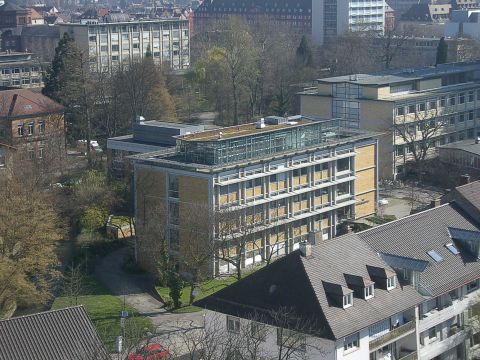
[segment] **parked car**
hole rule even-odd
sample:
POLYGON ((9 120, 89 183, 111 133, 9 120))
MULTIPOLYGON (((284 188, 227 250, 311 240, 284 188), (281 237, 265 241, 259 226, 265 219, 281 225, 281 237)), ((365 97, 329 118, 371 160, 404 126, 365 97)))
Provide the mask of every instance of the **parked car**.
MULTIPOLYGON (((103 151, 102 149, 96 140, 91 140, 90 143, 90 152, 96 155, 102 155, 103 151)), ((77 147, 79 151, 80 151, 86 155, 87 144, 87 140, 78 140, 77 143, 77 147)))
POLYGON ((170 351, 160 344, 156 343, 152 343, 154 344, 149 344, 144 346, 139 350, 132 354, 128 354, 128 360, 144 360, 167 359, 172 359, 172 355, 170 351))

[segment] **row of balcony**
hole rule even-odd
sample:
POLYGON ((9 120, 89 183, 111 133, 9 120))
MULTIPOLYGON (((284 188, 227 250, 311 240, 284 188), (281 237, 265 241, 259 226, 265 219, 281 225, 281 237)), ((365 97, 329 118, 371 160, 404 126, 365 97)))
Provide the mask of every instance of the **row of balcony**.
POLYGON ((382 347, 392 342, 397 338, 405 335, 408 333, 415 331, 415 321, 413 320, 393 329, 389 332, 379 337, 372 340, 369 345, 371 351, 382 347))

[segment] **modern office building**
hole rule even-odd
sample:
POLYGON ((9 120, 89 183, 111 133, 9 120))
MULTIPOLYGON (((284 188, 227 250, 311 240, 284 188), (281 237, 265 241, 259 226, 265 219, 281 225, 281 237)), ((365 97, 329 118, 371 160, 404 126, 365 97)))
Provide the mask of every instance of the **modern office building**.
POLYGON ((204 126, 191 124, 167 122, 153 120, 145 121, 142 117, 138 117, 132 127, 132 134, 114 137, 107 140, 107 163, 110 176, 117 179, 128 178, 133 172, 133 168, 128 157, 131 155, 151 152, 161 150, 170 147, 175 147, 176 143, 175 137, 178 136, 199 132, 204 130, 204 126))
POLYGON ((91 71, 111 72, 121 66, 137 61, 150 52, 155 64, 164 64, 175 70, 187 70, 190 66, 190 33, 188 20, 173 19, 165 19, 138 21, 122 21, 118 22, 114 16, 119 14, 113 14, 106 17, 110 22, 99 23, 98 20, 85 21, 81 23, 71 23, 59 24, 61 38, 65 32, 70 34, 80 48, 88 54, 91 71))
POLYGON ((480 222, 480 181, 457 188, 446 204, 355 234, 350 234, 314 244, 302 243, 300 249, 230 286, 195 303, 206 310, 206 326, 217 326, 226 337, 256 335, 258 351, 268 358, 280 358, 292 344, 296 358, 322 360, 346 359, 365 360, 422 360, 477 359, 480 355, 480 252, 480 222))
MULTIPOLYGON (((135 179, 135 204, 139 259, 146 268, 151 268, 152 244, 147 244, 146 239, 164 237, 171 249, 182 251, 192 240, 201 241, 202 236, 190 234, 191 228, 203 227, 205 248, 225 235, 221 227, 223 223, 222 217, 234 212, 235 220, 240 220, 249 238, 249 243, 241 250, 232 245, 228 257, 241 256, 241 267, 246 267, 272 257, 291 252, 298 247, 300 242, 310 236, 326 239, 335 237, 343 220, 361 218, 375 213, 377 200, 377 141, 374 134, 362 131, 341 129, 338 120, 313 120, 302 116, 288 117, 268 117, 263 121, 201 132, 177 137, 176 148, 133 156, 135 179), (158 209, 162 209, 168 213, 157 214, 158 209), (210 213, 209 219, 198 219, 210 213), (157 225, 157 230, 152 230, 152 224, 157 225), (160 228, 161 234, 153 235, 160 228)), ((217 259, 212 256, 210 274, 228 273, 236 270, 230 262, 217 259)), ((238 236, 235 231, 228 236, 238 236)))
POLYGON ((473 61, 437 65, 439 66, 413 69, 393 70, 369 74, 356 74, 320 79, 317 86, 300 93, 301 113, 314 116, 343 118, 349 127, 384 133, 379 138, 379 170, 380 178, 394 178, 405 171, 407 163, 413 160, 412 149, 426 148, 429 156, 435 155, 435 146, 467 139, 472 139, 480 134, 480 61, 473 61))
POLYGON ((43 87, 42 68, 43 63, 32 58, 32 53, 24 52, 25 53, 9 52, 0 53, 0 86, 5 87, 34 88, 43 87))
POLYGON ((339 0, 320 0, 318 1, 312 1, 312 35, 314 40, 319 44, 325 43, 329 38, 333 39, 338 35, 351 31, 355 32, 360 31, 375 31, 383 34, 385 26, 385 4, 383 0, 361 1, 339 0))

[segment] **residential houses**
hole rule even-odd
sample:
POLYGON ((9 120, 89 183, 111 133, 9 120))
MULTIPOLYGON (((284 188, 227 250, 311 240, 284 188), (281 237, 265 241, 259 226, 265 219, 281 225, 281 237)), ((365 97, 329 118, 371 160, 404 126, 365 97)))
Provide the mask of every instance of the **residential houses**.
POLYGON ((302 114, 325 117, 344 118, 346 126, 384 133, 379 138, 379 170, 380 178, 391 179, 403 174, 407 169, 406 165, 413 160, 412 150, 425 149, 426 155, 433 156, 436 146, 468 139, 472 139, 480 134, 480 86, 478 72, 480 61, 470 61, 413 69, 390 70, 372 74, 355 74, 319 79, 316 87, 300 93, 301 109, 302 114))
MULTIPOLYGON (((377 141, 374 134, 357 130, 347 130, 340 128, 338 120, 321 120, 300 116, 288 117, 268 117, 258 122, 206 131, 177 137, 176 148, 132 156, 135 174, 134 185, 138 258, 144 267, 152 269, 155 253, 147 242, 149 238, 165 239, 171 250, 182 252, 182 247, 189 246, 192 238, 205 243, 200 247, 206 249, 225 235, 224 220, 215 220, 233 212, 241 221, 251 240, 244 249, 231 245, 226 258, 241 256, 241 268, 246 267, 295 250, 311 234, 324 239, 335 237, 346 219, 358 219, 375 213, 377 200, 377 141), (190 234, 192 229, 202 228, 203 236, 190 234), (157 214, 157 209, 162 209, 168 213, 157 214), (152 222, 158 226, 156 230, 151 227, 152 222)), ((208 272, 212 275, 236 271, 232 263, 212 256, 208 272)))
POLYGON ((7 320, 0 320, 0 358, 14 360, 37 359, 62 360, 66 359, 77 360, 93 359, 100 360, 105 360, 110 358, 105 348, 83 306, 72 307, 12 318, 7 320))
POLYGON ((276 357, 289 346, 289 342, 282 342, 282 334, 295 332, 296 356, 307 359, 398 359, 402 360, 459 359, 476 359, 480 354, 480 253, 480 181, 459 187, 451 194, 443 205, 355 234, 349 234, 314 244, 307 242, 301 244, 300 249, 228 287, 195 303, 206 310, 206 326, 222 327, 229 337, 241 332, 243 328, 253 332, 262 329, 259 350, 271 357, 276 357), (293 322, 271 320, 283 318, 273 315, 286 310, 293 322))
POLYGON ((17 149, 21 159, 32 161, 39 161, 42 159, 49 159, 49 162, 55 159, 60 159, 65 153, 65 141, 63 107, 47 97, 39 93, 26 89, 18 89, 8 88, 0 91, 0 143, 17 149))

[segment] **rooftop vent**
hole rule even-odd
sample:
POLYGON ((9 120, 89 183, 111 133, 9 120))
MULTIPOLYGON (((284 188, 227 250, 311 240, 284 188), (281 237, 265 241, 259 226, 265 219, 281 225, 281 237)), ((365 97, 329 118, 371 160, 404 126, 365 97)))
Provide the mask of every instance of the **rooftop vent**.
POLYGON ((146 120, 145 119, 143 116, 139 115, 137 115, 135 121, 138 123, 142 123, 146 120))
POLYGON ((475 141, 475 144, 480 144, 480 137, 477 137, 475 141))
POLYGON ((284 124, 288 122, 288 119, 284 117, 276 116, 269 116, 265 118, 265 123, 269 125, 277 125, 284 124))
POLYGON ((265 126, 265 120, 266 119, 262 118, 257 122, 255 124, 256 129, 261 129, 265 128, 266 124, 265 126))
POLYGON ((312 245, 307 242, 302 242, 299 244, 299 248, 302 256, 305 257, 311 257, 312 255, 312 245))

